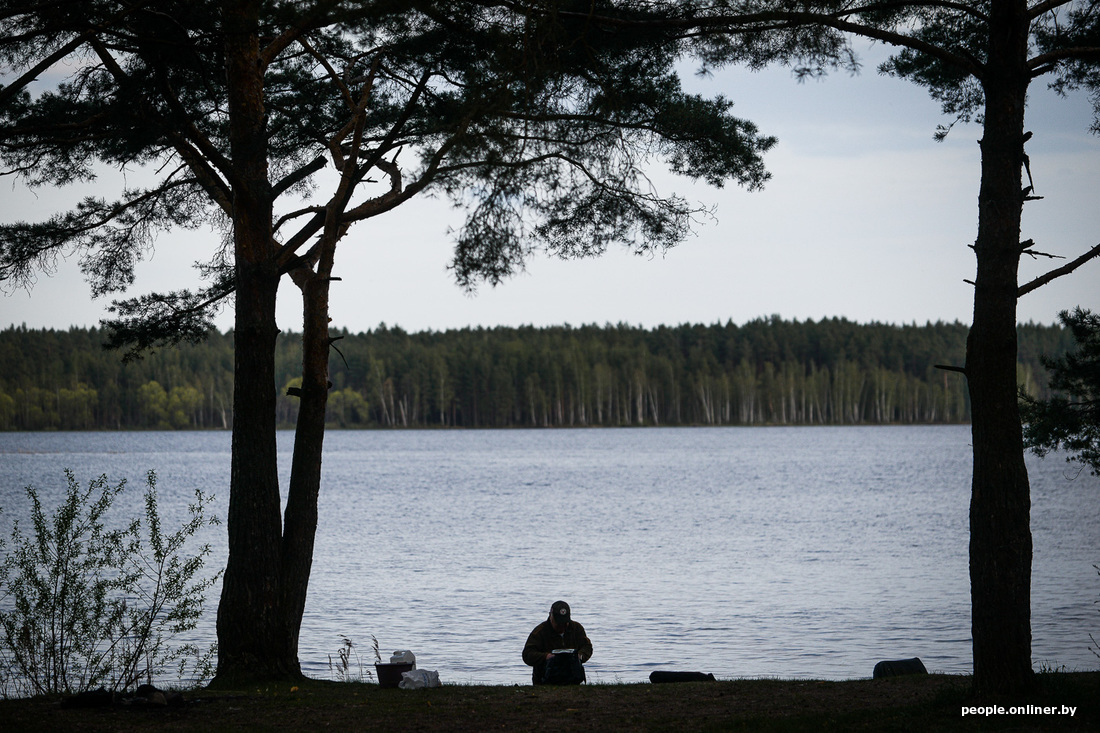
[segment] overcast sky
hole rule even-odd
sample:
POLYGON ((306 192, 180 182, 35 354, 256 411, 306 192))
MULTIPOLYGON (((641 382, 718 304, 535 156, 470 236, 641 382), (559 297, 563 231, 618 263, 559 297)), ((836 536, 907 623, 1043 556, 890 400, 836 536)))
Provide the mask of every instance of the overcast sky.
MULTIPOLYGON (((720 72, 705 80, 689 76, 684 83, 702 94, 722 93, 735 102, 734 112, 780 140, 765 159, 773 177, 763 191, 750 193, 733 185, 719 190, 660 173, 653 176, 663 193, 675 191, 714 208, 715 220, 701 222, 695 235, 664 255, 640 258, 616 249, 597 259, 565 262, 537 256, 524 272, 497 288, 484 286, 473 296, 459 289, 446 269, 451 249, 447 228, 461 224, 461 216, 442 201, 423 198, 355 228, 338 249, 331 312, 334 326, 360 331, 385 323, 414 331, 481 326, 627 323, 646 326, 745 321, 772 314, 800 320, 838 316, 861 322, 910 323, 942 320, 969 323, 972 314, 973 242, 976 230, 980 127, 957 125, 944 144, 932 141, 936 126, 949 121, 923 90, 905 81, 881 77, 869 62, 861 75, 835 74, 822 81, 796 82, 786 70, 720 72)), ((1086 97, 1058 98, 1040 83, 1034 85, 1028 113, 1029 153, 1037 193, 1045 197, 1024 207, 1024 238, 1034 238, 1037 249, 1074 258, 1100 241, 1100 139, 1088 133, 1091 111, 1086 97)), ((111 297, 93 301, 74 261, 67 261, 50 277, 41 277, 31 292, 6 290, 0 297, 0 325, 56 328, 97 325, 111 297)), ((202 230, 161 236, 152 259, 141 265, 134 293, 194 286, 189 264, 208 255, 219 235, 202 230)), ((1060 310, 1079 305, 1100 311, 1100 262, 1095 262, 1021 299, 1019 320, 1053 323, 1060 310)), ((77 193, 28 192, 4 178, 0 214, 3 221, 44 218, 77 193)), ((280 291, 279 326, 300 331, 299 291, 287 280, 280 291)), ((1058 260, 1023 259, 1022 283, 1062 263, 1058 260)), ((233 324, 230 308, 216 322, 224 330, 233 324)), ((103 180, 96 194, 111 196, 111 180, 103 180)))

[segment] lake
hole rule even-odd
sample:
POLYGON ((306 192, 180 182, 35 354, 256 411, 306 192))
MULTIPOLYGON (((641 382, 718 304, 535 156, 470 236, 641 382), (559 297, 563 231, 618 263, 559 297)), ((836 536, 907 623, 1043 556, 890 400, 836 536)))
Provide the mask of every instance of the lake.
MULTIPOLYGON (((878 660, 919 656, 931 672, 966 673, 972 669, 967 548, 971 461, 969 426, 674 428, 544 430, 332 431, 326 437, 319 531, 300 648, 302 667, 309 676, 328 678, 343 635, 353 640, 364 666, 373 661, 372 634, 384 653, 410 648, 422 669, 437 670, 445 683, 529 684, 530 671, 519 658, 526 636, 559 597, 568 601, 595 645, 587 671, 592 682, 643 682, 654 669, 700 670, 719 677, 867 678, 878 660)), ((0 433, 0 500, 5 520, 28 515, 22 487, 33 484, 48 502, 64 490, 63 468, 71 468, 82 483, 99 474, 128 479, 127 512, 137 514, 144 473, 156 469, 165 526, 178 524, 196 485, 217 495, 216 511, 224 517, 228 498, 230 435, 226 432, 0 433)), ((1097 669, 1088 634, 1100 637, 1100 575, 1100 480, 1057 457, 1028 457, 1033 503, 1033 658, 1036 668, 1097 669)), ((224 525, 203 537, 214 545, 213 568, 224 564, 224 525)), ((281 481, 288 481, 291 432, 280 433, 281 481)), ((215 596, 196 640, 213 641, 215 596)))

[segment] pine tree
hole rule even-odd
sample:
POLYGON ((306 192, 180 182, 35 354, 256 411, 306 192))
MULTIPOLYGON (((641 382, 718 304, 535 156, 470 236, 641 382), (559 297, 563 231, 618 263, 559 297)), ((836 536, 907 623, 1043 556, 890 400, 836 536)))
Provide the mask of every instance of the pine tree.
MULTIPOLYGON (((1033 282, 1020 285, 1017 273, 1022 254, 1048 255, 1020 236, 1023 205, 1035 198, 1025 146, 1032 134, 1023 125, 1030 83, 1044 76, 1060 91, 1083 89, 1092 95, 1095 111, 1100 113, 1100 5, 1083 1, 978 0, 957 2, 892 2, 855 4, 833 1, 778 2, 774 0, 617 2, 586 13, 590 20, 626 33, 665 33, 671 43, 691 38, 694 54, 705 67, 741 63, 756 68, 773 62, 791 65, 801 76, 818 76, 834 68, 859 69, 850 41, 857 37, 887 44, 898 50, 880 70, 926 87, 953 122, 939 129, 941 139, 955 122, 977 121, 982 127, 977 232, 975 242, 974 314, 964 367, 972 411, 974 468, 972 486, 970 559, 973 617, 975 688, 981 694, 1018 694, 1032 686, 1030 610, 1031 567, 1030 496, 1016 396, 1017 299, 1100 255, 1100 244, 1033 282)), ((1100 129, 1099 113, 1092 128, 1100 129)))
MULTIPOLYGON (((214 307, 233 300, 235 350, 229 552, 218 616, 218 682, 298 677, 297 642, 311 566, 329 378, 329 289, 337 279, 335 250, 348 232, 426 192, 449 196, 469 213, 456 238, 452 268, 461 285, 500 281, 537 248, 565 257, 597 255, 616 242, 643 252, 672 246, 688 234, 697 207, 678 197, 653 195, 642 167, 659 157, 674 171, 718 186, 731 179, 754 189, 767 178, 759 155, 775 142, 730 113, 730 102, 685 94, 675 75, 680 46, 606 30, 568 11, 581 6, 568 0, 533 3, 192 0, 148 3, 33 0, 0 5, 0 43, 11 82, 0 91, 0 165, 31 185, 59 185, 94 179, 98 166, 141 167, 156 178, 148 188, 119 191, 114 199, 91 197, 46 221, 0 226, 0 279, 27 285, 60 256, 77 256, 97 295, 126 291, 158 231, 213 222, 224 227, 229 248, 204 267, 210 284, 202 290, 148 295, 114 302, 110 343, 137 349, 204 338, 214 307), (302 368, 289 498, 281 518, 276 453, 275 297, 285 278, 303 293, 302 368), (46 71, 67 64, 72 76, 32 97, 27 88, 46 71)), ((406 405, 395 401, 388 408, 391 422, 408 420, 406 405)), ((473 420, 486 409, 474 404, 473 420)))

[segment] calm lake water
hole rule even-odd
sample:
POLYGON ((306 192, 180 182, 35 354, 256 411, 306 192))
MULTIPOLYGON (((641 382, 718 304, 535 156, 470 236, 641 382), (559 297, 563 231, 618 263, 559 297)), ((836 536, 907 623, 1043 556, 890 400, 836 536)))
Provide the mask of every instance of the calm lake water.
MULTIPOLYGON (((920 656, 931 671, 962 673, 971 671, 967 522, 970 473, 969 427, 681 428, 475 431, 332 431, 326 438, 320 524, 300 652, 305 673, 327 679, 343 635, 351 639, 368 665, 372 633, 384 652, 413 649, 421 668, 438 670, 444 683, 528 683, 531 675, 519 656, 527 634, 557 598, 567 599, 595 645, 587 674, 592 682, 644 682, 653 669, 701 670, 722 678, 767 676, 832 679, 867 677, 878 660, 920 656)), ((28 515, 22 487, 32 483, 48 500, 64 490, 63 468, 71 468, 83 484, 98 474, 129 479, 128 513, 137 513, 144 473, 157 470, 165 525, 178 523, 196 485, 217 494, 216 511, 223 516, 227 507, 230 437, 227 432, 0 433, 0 500, 6 520, 28 515)), ((1034 544, 1033 655, 1035 666, 1097 669, 1088 634, 1100 637, 1100 575, 1100 481, 1057 458, 1030 458, 1034 544)), ((214 545, 213 568, 224 563, 224 526, 205 537, 214 545)), ((286 484, 292 433, 279 434, 286 484)), ((214 598, 198 639, 213 641, 214 598)))

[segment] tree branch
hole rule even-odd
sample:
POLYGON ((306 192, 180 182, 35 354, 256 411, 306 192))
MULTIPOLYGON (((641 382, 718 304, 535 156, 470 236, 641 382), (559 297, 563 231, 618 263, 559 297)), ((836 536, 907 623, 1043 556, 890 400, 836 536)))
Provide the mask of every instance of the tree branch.
MULTIPOLYGON (((46 70, 83 44, 94 38, 103 29, 98 27, 86 30, 69 41, 47 56, 17 79, 0 88, 0 108, 11 97, 36 80, 37 76, 46 70)), ((135 11, 143 8, 148 4, 148 0, 140 0, 129 6, 125 7, 109 19, 104 26, 108 27, 135 11)))
POLYGON ((323 168, 326 164, 326 159, 322 156, 318 156, 307 164, 286 175, 275 184, 272 188, 272 199, 276 198, 290 188, 323 168))
MULTIPOLYGON (((850 16, 881 10, 896 9, 895 4, 886 3, 846 9, 835 14, 789 11, 765 11, 753 13, 657 20, 628 19, 584 13, 583 17, 596 22, 619 27, 658 30, 665 28, 697 29, 708 34, 737 34, 758 33, 762 24, 783 24, 774 26, 772 30, 789 29, 818 25, 920 52, 960 69, 981 80, 985 70, 975 60, 905 34, 847 20, 850 16)), ((906 7, 927 7, 958 11, 984 21, 988 18, 965 4, 950 2, 905 3, 906 7)), ((561 16, 581 17, 581 13, 560 12, 561 16)))
POLYGON ((324 0, 315 5, 311 12, 305 13, 298 22, 290 26, 282 33, 277 36, 265 47, 260 50, 259 61, 265 69, 288 47, 308 31, 317 27, 316 23, 318 19, 323 18, 329 10, 337 5, 340 0, 324 0))
POLYGON ((1028 62, 1028 66, 1032 71, 1032 77, 1041 75, 1061 61, 1074 60, 1100 60, 1100 47, 1089 47, 1078 47, 1064 48, 1038 55, 1028 62))
POLYGON ((0 89, 0 108, 7 102, 8 98, 13 96, 35 81, 37 76, 49 68, 55 63, 73 51, 94 36, 94 31, 87 31, 73 39, 30 69, 17 79, 0 89))
MULTIPOLYGON (((162 88, 166 102, 186 121, 178 128, 164 123, 154 111, 151 116, 160 121, 172 146, 191 170, 215 203, 227 214, 232 210, 232 196, 228 186, 218 174, 219 170, 228 173, 232 172, 232 165, 205 136, 201 134, 190 120, 175 94, 170 88, 162 88)), ((91 45, 109 72, 121 84, 130 81, 129 77, 102 43, 93 38, 91 45)), ((153 108, 144 99, 147 113, 153 108)))
POLYGON ((1069 4, 1066 0, 1046 0, 1048 1, 1039 3, 1028 10, 1029 17, 1033 19, 1038 17, 1048 12, 1069 4))
POLYGON ((1098 244, 1081 256, 1061 267, 1051 271, 1019 287, 1017 293, 1018 298, 1048 283, 1057 278, 1070 273, 1088 261, 1100 256, 1100 244, 1098 244))

